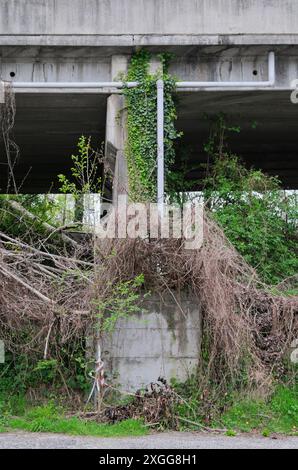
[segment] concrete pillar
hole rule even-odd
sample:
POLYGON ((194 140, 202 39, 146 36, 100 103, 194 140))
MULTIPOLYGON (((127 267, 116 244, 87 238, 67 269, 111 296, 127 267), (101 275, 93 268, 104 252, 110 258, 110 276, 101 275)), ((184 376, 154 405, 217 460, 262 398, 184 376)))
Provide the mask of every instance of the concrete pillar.
MULTIPOLYGON (((127 167, 124 152, 126 137, 126 126, 125 105, 125 101, 123 96, 119 94, 113 94, 108 98, 107 103, 106 131, 105 146, 105 152, 107 164, 111 169, 114 176, 112 188, 108 189, 108 193, 106 197, 111 199, 115 204, 119 195, 128 195, 128 188, 127 167)), ((121 74, 126 73, 128 66, 128 57, 121 55, 113 55, 111 62, 111 76, 112 80, 117 80, 121 79, 121 74)))
POLYGON ((133 392, 151 383, 156 383, 160 375, 169 381, 174 378, 183 382, 195 372, 199 362, 201 347, 201 307, 197 299, 186 293, 175 293, 180 302, 174 301, 172 296, 166 294, 162 300, 156 295, 152 295, 144 300, 139 313, 135 313, 126 318, 119 319, 113 332, 109 335, 105 335, 102 347, 104 364, 109 376, 116 386, 123 390, 133 392))
MULTIPOLYGON (((119 195, 124 196, 128 196, 128 186, 127 163, 125 157, 125 144, 127 135, 126 130, 126 123, 125 102, 124 97, 119 94, 113 94, 108 98, 107 103, 105 150, 106 160, 108 165, 111 169, 114 176, 112 188, 108 186, 106 190, 106 198, 111 200, 115 205, 119 195)), ((121 80, 123 74, 127 73, 128 65, 128 56, 120 55, 113 55, 111 62, 111 76, 112 80, 121 80)), ((153 74, 157 73, 162 67, 161 61, 157 56, 153 56, 150 62, 149 72, 153 74)))
POLYGON ((162 70, 162 63, 159 57, 155 56, 153 56, 150 61, 149 68, 150 75, 151 74, 155 74, 160 71, 162 70))

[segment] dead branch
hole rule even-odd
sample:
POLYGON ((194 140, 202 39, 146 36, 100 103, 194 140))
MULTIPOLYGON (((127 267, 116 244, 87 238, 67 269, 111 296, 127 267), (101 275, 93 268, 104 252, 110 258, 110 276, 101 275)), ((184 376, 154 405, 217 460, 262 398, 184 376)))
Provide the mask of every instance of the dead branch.
POLYGON ((6 204, 26 218, 32 222, 38 222, 42 226, 44 230, 50 233, 50 237, 56 234, 59 234, 64 242, 70 243, 73 247, 78 248, 79 244, 69 236, 63 232, 63 228, 56 228, 44 221, 41 221, 39 217, 29 211, 16 201, 9 198, 6 200, 6 204))
POLYGON ((0 271, 6 276, 11 278, 24 287, 30 291, 43 301, 51 305, 55 305, 55 302, 49 298, 44 295, 33 287, 31 286, 18 276, 10 271, 4 266, 0 264, 0 271))

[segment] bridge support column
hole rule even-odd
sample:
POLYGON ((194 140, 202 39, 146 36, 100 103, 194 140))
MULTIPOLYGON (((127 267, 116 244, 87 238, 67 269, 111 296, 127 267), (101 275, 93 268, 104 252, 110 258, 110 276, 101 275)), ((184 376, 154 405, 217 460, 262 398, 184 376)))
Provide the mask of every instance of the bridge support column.
MULTIPOLYGON (((119 94, 113 94, 108 98, 107 103, 106 129, 105 148, 105 153, 107 164, 111 169, 114 176, 112 185, 107 184, 106 193, 105 197, 115 204, 119 195, 128 195, 128 189, 127 167, 124 152, 126 137, 126 124, 125 101, 123 96, 119 94)), ((116 55, 112 57, 111 66, 111 74, 112 80, 119 80, 119 75, 127 72, 128 62, 128 56, 116 55)))

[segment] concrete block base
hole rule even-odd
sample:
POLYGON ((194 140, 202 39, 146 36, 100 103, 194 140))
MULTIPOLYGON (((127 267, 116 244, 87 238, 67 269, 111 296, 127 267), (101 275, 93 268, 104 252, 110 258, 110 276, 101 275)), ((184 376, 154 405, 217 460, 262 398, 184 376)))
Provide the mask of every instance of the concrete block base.
POLYGON ((178 306, 173 297, 161 300, 156 297, 151 297, 144 302, 145 311, 126 319, 119 320, 114 332, 104 338, 102 353, 108 378, 122 390, 133 391, 143 387, 152 382, 156 382, 160 376, 166 378, 169 382, 173 377, 180 381, 185 381, 196 368, 199 359, 201 342, 201 314, 199 305, 195 300, 184 296, 178 306))

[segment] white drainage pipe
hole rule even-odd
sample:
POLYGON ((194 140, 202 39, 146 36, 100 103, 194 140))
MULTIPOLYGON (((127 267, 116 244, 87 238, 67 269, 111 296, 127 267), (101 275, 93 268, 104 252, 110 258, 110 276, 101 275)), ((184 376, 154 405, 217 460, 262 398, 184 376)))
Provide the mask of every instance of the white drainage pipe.
POLYGON ((164 84, 163 80, 159 79, 156 84, 157 88, 157 201, 159 214, 162 216, 163 214, 164 196, 165 192, 164 185, 164 84))

